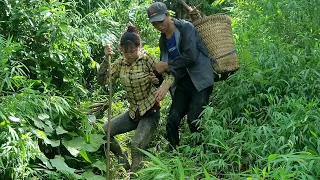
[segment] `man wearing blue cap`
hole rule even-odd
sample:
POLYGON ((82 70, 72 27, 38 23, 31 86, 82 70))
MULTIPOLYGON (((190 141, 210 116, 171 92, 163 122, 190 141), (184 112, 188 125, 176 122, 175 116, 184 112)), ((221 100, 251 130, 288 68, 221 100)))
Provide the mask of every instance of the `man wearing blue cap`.
POLYGON ((175 74, 175 81, 170 89, 172 97, 172 102, 166 125, 167 134, 167 138, 173 148, 179 147, 179 131, 178 131, 181 120, 186 114, 189 128, 192 133, 199 131, 197 120, 204 108, 209 102, 209 97, 212 92, 214 79, 214 75, 212 66, 212 62, 209 56, 205 46, 198 32, 192 23, 183 20, 171 19, 169 13, 165 4, 161 2, 155 2, 148 8, 147 13, 149 18, 149 22, 154 26, 154 28, 161 32, 161 36, 159 40, 160 54, 160 62, 155 66, 155 70, 159 73, 169 70, 175 74))

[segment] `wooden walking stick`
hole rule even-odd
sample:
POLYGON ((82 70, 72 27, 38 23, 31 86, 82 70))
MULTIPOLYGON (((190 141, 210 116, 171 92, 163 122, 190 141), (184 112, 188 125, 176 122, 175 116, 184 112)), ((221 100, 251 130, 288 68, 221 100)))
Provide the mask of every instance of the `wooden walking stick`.
POLYGON ((108 118, 107 135, 107 170, 106 168, 107 173, 106 180, 110 180, 110 129, 111 125, 112 109, 111 111, 112 105, 112 86, 111 69, 111 57, 110 55, 106 57, 105 56, 105 61, 107 57, 108 65, 108 77, 109 83, 108 81, 109 89, 109 95, 108 99, 109 103, 108 114, 108 118))

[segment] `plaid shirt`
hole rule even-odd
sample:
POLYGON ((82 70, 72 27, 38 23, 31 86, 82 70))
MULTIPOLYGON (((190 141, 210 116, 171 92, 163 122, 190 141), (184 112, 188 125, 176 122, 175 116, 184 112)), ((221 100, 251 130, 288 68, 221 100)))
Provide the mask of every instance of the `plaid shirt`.
MULTIPOLYGON (((133 63, 131 65, 126 62, 124 57, 122 56, 115 60, 115 62, 111 64, 111 74, 114 79, 120 78, 120 82, 124 85, 124 88, 126 92, 126 97, 130 104, 129 110, 129 114, 132 119, 136 118, 135 117, 135 112, 138 111, 141 116, 145 114, 155 104, 155 100, 154 93, 156 91, 156 87, 154 85, 149 79, 149 73, 153 72, 153 68, 158 61, 155 56, 153 56, 148 52, 143 50, 140 55, 138 59, 133 63)), ((174 80, 174 76, 168 72, 164 72, 162 75, 164 79, 163 84, 168 83, 172 84, 174 80)), ((99 75, 97 79, 105 83, 107 80, 107 73, 108 69, 104 72, 100 72, 101 67, 99 70, 100 78, 99 75)), ((103 64, 107 66, 107 63, 103 64)))

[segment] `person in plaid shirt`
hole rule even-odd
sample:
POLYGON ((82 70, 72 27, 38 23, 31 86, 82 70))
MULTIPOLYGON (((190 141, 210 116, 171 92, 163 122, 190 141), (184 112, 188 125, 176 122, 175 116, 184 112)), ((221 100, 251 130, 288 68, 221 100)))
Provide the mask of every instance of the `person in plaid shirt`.
MULTIPOLYGON (((169 71, 162 74, 164 80, 160 87, 157 89, 154 84, 158 82, 153 73, 154 67, 157 62, 157 59, 146 51, 141 48, 141 39, 134 26, 129 26, 127 31, 122 36, 120 40, 120 46, 119 50, 123 54, 111 64, 111 74, 114 79, 119 78, 126 92, 126 98, 130 105, 129 110, 111 120, 110 141, 110 150, 119 158, 119 163, 123 164, 126 170, 130 169, 130 164, 125 153, 122 150, 118 142, 114 137, 116 135, 128 132, 136 129, 136 133, 132 139, 132 164, 131 169, 133 172, 137 171, 140 167, 143 155, 137 148, 144 149, 150 140, 157 126, 160 116, 160 106, 159 102, 164 98, 173 82, 174 78, 169 71)), ((108 61, 103 61, 98 71, 97 79, 99 84, 104 85, 107 81, 108 61)), ((105 56, 113 55, 112 48, 111 46, 106 46, 105 51, 105 56)), ((103 126, 105 133, 107 130, 107 122, 103 126)))

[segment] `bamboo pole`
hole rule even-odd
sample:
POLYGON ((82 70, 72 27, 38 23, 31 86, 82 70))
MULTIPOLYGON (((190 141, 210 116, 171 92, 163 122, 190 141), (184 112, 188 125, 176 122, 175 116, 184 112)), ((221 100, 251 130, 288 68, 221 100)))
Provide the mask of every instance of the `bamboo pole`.
POLYGON ((183 1, 185 0, 179 0, 180 4, 181 3, 185 10, 189 15, 193 22, 194 22, 199 19, 201 18, 200 12, 198 11, 196 7, 193 8, 188 5, 183 1))
POLYGON ((186 4, 183 0, 179 0, 179 1, 183 6, 188 13, 192 11, 192 8, 186 4))
POLYGON ((109 83, 108 81, 109 87, 109 95, 108 99, 109 103, 108 114, 108 118, 107 135, 107 170, 106 168, 107 173, 106 180, 110 180, 110 131, 111 125, 112 109, 111 111, 112 105, 112 85, 111 68, 111 56, 108 56, 108 75, 109 83))

